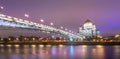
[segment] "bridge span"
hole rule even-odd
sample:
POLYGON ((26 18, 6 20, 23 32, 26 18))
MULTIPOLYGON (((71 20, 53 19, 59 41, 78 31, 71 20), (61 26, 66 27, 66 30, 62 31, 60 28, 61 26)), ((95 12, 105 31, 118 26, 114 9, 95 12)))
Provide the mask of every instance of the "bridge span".
POLYGON ((25 20, 14 17, 8 16, 9 15, 0 14, 0 28, 9 28, 7 29, 12 28, 18 28, 23 29, 36 30, 43 31, 41 32, 54 33, 59 35, 63 35, 67 37, 72 41, 73 39, 77 39, 82 41, 84 37, 85 36, 80 35, 76 33, 69 32, 65 30, 56 28, 52 26, 41 24, 30 21, 25 20))

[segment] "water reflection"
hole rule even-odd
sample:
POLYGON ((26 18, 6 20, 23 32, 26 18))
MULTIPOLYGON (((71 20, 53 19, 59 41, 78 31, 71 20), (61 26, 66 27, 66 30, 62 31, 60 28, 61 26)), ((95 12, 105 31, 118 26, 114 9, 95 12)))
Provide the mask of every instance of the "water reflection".
POLYGON ((120 46, 116 45, 115 47, 114 45, 114 56, 115 54, 114 59, 120 59, 119 55, 120 57, 120 46))
POLYGON ((107 59, 111 58, 118 59, 120 58, 119 54, 120 56, 120 46, 107 46, 97 45, 95 46, 93 45, 94 46, 90 45, 92 46, 86 45, 80 45, 76 46, 70 45, 72 46, 60 45, 0 45, 0 59, 107 59))
POLYGON ((92 53, 91 53, 93 57, 93 59, 97 59, 95 58, 100 59, 105 59, 104 55, 105 57, 104 53, 105 55, 104 51, 105 53, 104 48, 102 45, 97 45, 95 49, 94 47, 92 50, 92 53))
POLYGON ((70 59, 74 59, 74 46, 70 46, 70 59))
POLYGON ((81 50, 82 48, 81 54, 82 52, 81 58, 84 59, 85 59, 87 51, 86 52, 87 48, 87 45, 82 45, 81 50))

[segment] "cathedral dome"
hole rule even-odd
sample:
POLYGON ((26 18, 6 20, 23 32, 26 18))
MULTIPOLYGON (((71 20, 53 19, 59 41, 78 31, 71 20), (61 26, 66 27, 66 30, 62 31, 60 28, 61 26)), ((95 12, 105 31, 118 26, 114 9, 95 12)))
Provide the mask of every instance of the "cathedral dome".
POLYGON ((87 19, 84 24, 83 27, 85 29, 94 28, 94 26, 91 20, 87 19))
POLYGON ((92 21, 88 19, 84 22, 87 23, 92 23, 92 21))
POLYGON ((92 26, 93 24, 91 20, 87 19, 84 24, 84 25, 88 25, 92 26))

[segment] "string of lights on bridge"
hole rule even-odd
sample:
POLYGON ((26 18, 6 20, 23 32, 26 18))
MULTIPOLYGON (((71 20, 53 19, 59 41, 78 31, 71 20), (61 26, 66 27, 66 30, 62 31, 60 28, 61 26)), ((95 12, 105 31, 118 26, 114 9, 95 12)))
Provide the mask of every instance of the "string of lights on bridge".
MULTIPOLYGON (((62 26, 59 27, 60 29, 57 29, 57 28, 53 27, 54 26, 54 23, 53 22, 50 22, 50 24, 51 26, 45 25, 45 24, 34 23, 36 22, 28 21, 28 20, 19 19, 15 17, 7 16, 8 15, 0 14, 3 17, 7 18, 7 21, 15 21, 15 22, 19 22, 19 23, 27 23, 31 25, 35 25, 35 26, 41 27, 41 26, 45 26, 49 28, 55 29, 56 30, 64 32, 65 31, 65 33, 67 33, 77 37, 81 37, 79 34, 76 33, 77 33, 67 29, 67 28, 65 28, 62 26), (52 27, 51 27, 52 26, 52 27)), ((30 15, 26 13, 24 14, 24 17, 29 18, 30 17, 30 15)), ((42 23, 46 22, 43 19, 40 19, 40 21, 42 23)), ((0 6, 0 8, 2 10, 5 8, 3 6, 0 6)), ((43 32, 44 32, 44 31, 43 32)), ((48 32, 47 33, 48 33, 48 32)))
MULTIPOLYGON (((60 28, 65 30, 66 31, 68 31, 72 33, 77 34, 77 33, 71 30, 66 29, 68 28, 63 29, 65 28, 62 26, 60 26, 60 28)), ((29 18, 30 16, 30 15, 26 13, 25 12, 24 17, 29 18)), ((46 22, 42 19, 40 19, 40 22, 42 23, 46 22)), ((3 10, 5 8, 2 6, 0 6, 0 9, 3 10)), ((52 22, 50 22, 50 25, 53 26, 55 24, 52 22)))
MULTIPOLYGON (((77 33, 71 30, 69 30, 66 28, 64 29, 63 25, 62 27, 61 25, 60 28, 65 30, 66 31, 68 31, 72 33, 77 34, 77 33)), ((29 14, 26 13, 23 15, 27 18, 31 17, 29 15, 29 14)), ((42 23, 46 22, 42 19, 40 19, 40 22, 42 23)), ((54 26, 54 23, 52 22, 49 23, 51 24, 49 25, 54 26)))

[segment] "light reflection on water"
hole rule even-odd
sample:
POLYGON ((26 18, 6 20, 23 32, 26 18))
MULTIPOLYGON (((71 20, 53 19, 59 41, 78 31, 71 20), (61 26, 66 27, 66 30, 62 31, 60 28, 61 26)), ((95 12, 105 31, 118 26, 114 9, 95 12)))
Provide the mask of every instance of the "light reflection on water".
POLYGON ((0 59, 112 59, 110 58, 115 59, 120 59, 120 47, 119 45, 115 46, 109 46, 95 45, 97 46, 93 45, 76 45, 78 46, 70 45, 0 45, 0 59))

